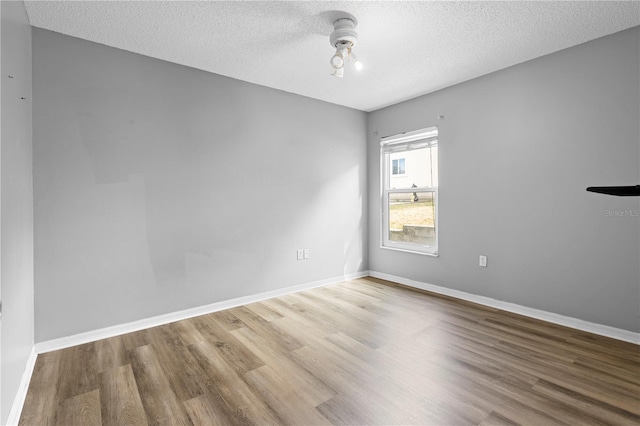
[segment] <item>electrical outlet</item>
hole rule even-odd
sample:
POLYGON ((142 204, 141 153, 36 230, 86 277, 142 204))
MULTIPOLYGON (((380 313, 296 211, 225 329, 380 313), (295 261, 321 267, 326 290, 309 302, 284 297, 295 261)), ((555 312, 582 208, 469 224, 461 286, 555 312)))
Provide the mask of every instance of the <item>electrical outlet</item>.
POLYGON ((307 248, 305 249, 304 250, 304 259, 309 259, 310 255, 310 252, 308 248, 307 248))
POLYGON ((479 266, 483 267, 487 267, 487 256, 481 255, 479 257, 479 266))
POLYGON ((297 260, 303 260, 304 256, 304 253, 302 249, 298 249, 297 252, 297 260))

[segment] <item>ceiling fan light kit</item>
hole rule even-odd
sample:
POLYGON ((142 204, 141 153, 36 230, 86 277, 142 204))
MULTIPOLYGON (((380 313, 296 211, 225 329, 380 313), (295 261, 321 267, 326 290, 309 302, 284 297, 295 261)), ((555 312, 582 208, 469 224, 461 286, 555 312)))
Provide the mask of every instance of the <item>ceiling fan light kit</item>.
POLYGON ((354 17, 345 17, 337 19, 333 23, 334 30, 330 36, 330 44, 337 49, 335 53, 331 58, 330 63, 332 70, 331 75, 342 78, 344 75, 344 67, 347 62, 353 62, 356 69, 360 70, 364 67, 352 50, 358 40, 358 35, 355 29, 357 22, 354 17))

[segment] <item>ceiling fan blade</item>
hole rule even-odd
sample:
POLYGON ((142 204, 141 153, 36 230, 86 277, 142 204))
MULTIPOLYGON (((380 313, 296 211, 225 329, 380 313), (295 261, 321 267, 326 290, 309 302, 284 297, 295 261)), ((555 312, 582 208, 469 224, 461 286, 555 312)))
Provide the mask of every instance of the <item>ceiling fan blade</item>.
POLYGON ((593 187, 588 187, 586 191, 592 192, 620 196, 640 196, 640 185, 636 185, 634 186, 615 186, 593 187))

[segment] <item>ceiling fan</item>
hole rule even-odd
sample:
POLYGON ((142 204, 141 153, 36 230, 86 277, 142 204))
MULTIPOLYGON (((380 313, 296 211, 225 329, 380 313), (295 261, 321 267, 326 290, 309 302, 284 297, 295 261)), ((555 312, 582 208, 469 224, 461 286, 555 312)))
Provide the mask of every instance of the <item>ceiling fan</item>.
POLYGON ((636 185, 634 186, 614 186, 592 187, 587 187, 586 190, 590 192, 600 193, 609 195, 622 196, 640 196, 640 185, 636 185))

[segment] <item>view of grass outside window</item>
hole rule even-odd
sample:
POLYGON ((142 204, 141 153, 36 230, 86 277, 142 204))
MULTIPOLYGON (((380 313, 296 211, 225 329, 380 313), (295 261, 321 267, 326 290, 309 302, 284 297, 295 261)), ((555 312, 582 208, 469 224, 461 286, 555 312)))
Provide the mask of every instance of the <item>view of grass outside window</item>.
POLYGON ((416 201, 398 200, 389 199, 389 239, 392 241, 402 241, 429 246, 435 246, 435 204, 433 192, 418 192, 416 201))
POLYGON ((383 198, 382 202, 383 212, 382 247, 432 254, 437 254, 437 177, 438 173, 437 160, 437 129, 436 127, 385 138, 381 142, 383 185, 383 198))

